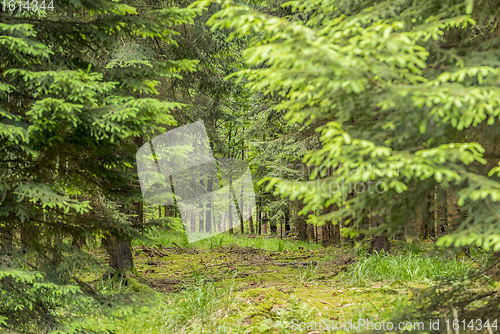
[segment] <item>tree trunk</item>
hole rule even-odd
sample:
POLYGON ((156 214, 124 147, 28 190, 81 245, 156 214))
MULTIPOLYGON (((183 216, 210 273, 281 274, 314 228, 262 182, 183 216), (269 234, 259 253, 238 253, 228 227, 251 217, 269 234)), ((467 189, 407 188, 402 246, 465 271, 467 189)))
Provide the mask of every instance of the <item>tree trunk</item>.
MULTIPOLYGON (((106 240, 108 245, 109 261, 109 266, 115 270, 119 275, 124 275, 127 271, 132 270, 134 266, 132 252, 131 240, 126 236, 119 238, 112 234, 108 234, 106 240)), ((134 201, 129 209, 122 205, 119 210, 125 213, 131 213, 135 215, 132 219, 133 225, 139 226, 143 225, 144 213, 143 203, 139 201, 134 201)), ((134 139, 134 143, 140 148, 144 143, 143 138, 138 137, 134 139)), ((135 186, 139 187, 138 181, 135 186)))
MULTIPOLYGON (((109 234, 106 239, 107 240, 109 256, 109 266, 114 269, 116 273, 123 275, 134 267, 132 252, 131 240, 127 237, 119 238, 113 235, 109 234)), ((135 215, 132 222, 135 225, 143 225, 143 203, 137 201, 132 203, 131 209, 128 209, 123 206, 120 207, 120 211, 127 213, 131 213, 135 215)))
MULTIPOLYGON (((372 255, 375 251, 379 253, 383 250, 388 253, 390 249, 390 247, 389 241, 385 233, 381 235, 373 235, 371 239, 369 253, 372 255)), ((377 227, 381 225, 380 217, 377 215, 375 217, 370 218, 371 223, 371 227, 377 227)))
MULTIPOLYGON (((315 237, 314 232, 314 225, 305 223, 307 224, 306 230, 307 228, 307 241, 310 242, 314 242, 315 237)), ((305 220, 305 217, 304 218, 305 220)))
MULTIPOLYGON (((230 234, 233 234, 233 222, 232 207, 230 203, 229 207, 228 218, 228 229, 230 234)), ((232 196, 230 191, 229 195, 229 199, 230 201, 232 200, 232 196)))
POLYGON ((258 234, 261 235, 262 233, 262 213, 261 208, 259 205, 257 208, 257 216, 258 230, 258 234))
POLYGON ((107 238, 108 244, 108 249, 110 258, 109 262, 109 266, 114 269, 117 274, 123 275, 134 267, 130 240, 124 239, 118 239, 112 235, 107 238))
POLYGON ((220 231, 226 231, 226 211, 224 211, 222 215, 222 222, 221 226, 222 224, 220 231))
MULTIPOLYGON (((240 196, 240 206, 239 204, 240 211, 240 224, 241 234, 244 234, 244 222, 243 218, 244 210, 244 201, 243 203, 244 195, 244 184, 242 181, 240 196)), ((243 148, 241 152, 242 154, 241 159, 244 160, 244 154, 245 152, 243 148)))
POLYGON ((299 204, 299 208, 297 210, 297 236, 298 240, 303 241, 307 241, 308 237, 307 230, 306 217, 303 215, 298 215, 298 214, 304 205, 301 201, 299 204))
POLYGON ((269 224, 270 230, 272 235, 276 235, 277 233, 277 224, 276 220, 273 220, 269 222, 269 224))
POLYGON ((291 233, 290 224, 290 208, 288 205, 285 211, 284 219, 285 229, 285 235, 287 236, 291 233))
POLYGON ((172 217, 173 215, 171 206, 167 205, 164 205, 164 217, 172 217))
POLYGON ((355 237, 355 241, 358 242, 364 240, 365 236, 365 231, 369 229, 370 225, 370 217, 364 217, 362 222, 360 226, 357 229, 359 234, 355 237))
MULTIPOLYGON (((28 248, 29 248, 35 234, 32 230, 33 230, 29 225, 25 224, 24 223, 21 227, 21 231, 20 232, 22 252, 25 253, 28 248)), ((0 235, 2 235, 2 241, 0 244, 2 249, 1 253, 3 253, 3 249, 4 245, 3 240, 3 233, 0 232, 0 235)))
POLYGON ((441 185, 438 185, 436 192, 436 202, 437 206, 436 213, 436 228, 437 226, 436 236, 441 236, 445 234, 448 223, 448 200, 447 191, 442 189, 441 185))
POLYGON ((199 220, 199 232, 203 232, 204 230, 204 224, 203 211, 200 215, 199 220))
POLYGON ((196 232, 196 218, 194 214, 192 214, 190 218, 190 231, 193 232, 191 233, 196 232))
POLYGON ((420 235, 422 239, 435 238, 435 226, 434 228, 435 221, 433 208, 434 206, 434 191, 429 191, 427 195, 426 201, 426 205, 423 211, 423 216, 421 228, 420 235))
MULTIPOLYGON (((212 205, 211 201, 208 201, 206 205, 206 232, 209 233, 210 233, 212 229, 211 224, 212 224, 211 219, 211 205, 212 205)), ((212 191, 212 184, 213 182, 212 178, 209 178, 208 182, 207 180, 207 192, 211 193, 212 191)))
MULTIPOLYGON (((354 238, 352 238, 349 236, 343 236, 342 238, 344 242, 352 246, 354 246, 354 238)), ((343 219, 341 223, 342 225, 340 226, 344 227, 348 227, 348 224, 347 224, 345 219, 343 219)))
MULTIPOLYGON (((332 235, 333 225, 331 221, 326 221, 326 222, 322 227, 322 234, 321 243, 323 247, 327 247, 332 244, 332 235)), ((323 215, 324 215, 330 212, 328 207, 323 207, 323 215)))
POLYGON ((253 221, 253 216, 252 212, 251 205, 248 206, 249 212, 249 228, 250 234, 255 234, 254 226, 253 221))
POLYGON ((333 229, 331 232, 331 245, 337 246, 340 245, 341 242, 340 227, 338 223, 334 225, 332 224, 333 229))
POLYGON ((265 211, 263 211, 262 224, 262 233, 264 234, 268 234, 268 221, 267 212, 265 211))
POLYGON ((7 225, 2 228, 1 235, 1 244, 0 242, 1 255, 10 258, 12 257, 12 239, 13 241, 12 234, 12 227, 8 225, 7 225))

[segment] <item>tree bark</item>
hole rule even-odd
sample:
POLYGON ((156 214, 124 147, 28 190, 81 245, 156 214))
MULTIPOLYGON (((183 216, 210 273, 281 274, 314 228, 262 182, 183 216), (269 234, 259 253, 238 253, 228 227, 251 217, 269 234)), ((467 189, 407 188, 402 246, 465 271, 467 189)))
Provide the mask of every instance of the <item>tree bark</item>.
POLYGON ((262 224, 262 234, 268 234, 268 221, 267 212, 265 211, 263 211, 262 224))
MULTIPOLYGON (((106 239, 108 247, 109 259, 109 266, 115 270, 115 274, 123 275, 134 268, 131 241, 127 236, 124 236, 119 238, 112 234, 108 234, 106 239)), ((121 205, 119 211, 126 213, 130 213, 135 215, 132 219, 133 225, 140 226, 143 224, 144 214, 143 203, 135 200, 128 209, 123 205, 121 205)), ((133 142, 140 148, 144 143, 142 138, 136 137, 133 142)), ((138 181, 134 186, 139 187, 138 181)))
POLYGON ((124 239, 118 239, 113 236, 107 237, 109 255, 110 257, 109 266, 114 269, 117 274, 123 275, 134 267, 130 240, 124 239))
POLYGON ((190 231, 192 232, 196 232, 196 218, 194 214, 192 214, 190 218, 190 231))
MULTIPOLYGON (((212 229, 211 224, 212 224, 211 219, 211 205, 212 205, 211 201, 209 201, 206 206, 206 230, 204 230, 208 233, 210 233, 212 229)), ((213 181, 212 178, 209 178, 208 182, 207 180, 207 192, 211 193, 212 191, 212 185, 213 181)))
MULTIPOLYGON (((375 251, 379 253, 383 250, 388 253, 390 249, 390 247, 389 241, 385 233, 381 235, 374 235, 371 239, 369 253, 373 254, 375 251)), ((369 220, 371 220, 371 226, 375 228, 381 225, 380 217, 377 215, 369 220)))
POLYGON ((364 217, 362 222, 361 225, 357 229, 359 233, 358 236, 355 237, 355 240, 358 242, 362 241, 365 237, 365 235, 364 231, 368 230, 370 226, 370 217, 364 217))
POLYGON ((438 185, 436 192, 436 202, 437 206, 436 213, 436 228, 437 226, 436 236, 442 236, 446 231, 448 224, 448 200, 447 191, 442 189, 441 185, 438 185))
MULTIPOLYGON (((331 221, 326 221, 326 222, 322 227, 322 238, 321 243, 323 247, 327 247, 332 244, 332 234, 333 226, 331 221)), ((330 212, 328 208, 327 207, 323 207, 323 215, 328 214, 326 213, 330 212)))
POLYGON ((255 234, 255 231, 253 221, 253 217, 252 212, 250 204, 248 207, 249 211, 249 228, 250 234, 255 234))
POLYGON ((258 225, 258 234, 261 235, 262 233, 262 213, 261 208, 259 205, 257 208, 257 217, 256 217, 258 225))
POLYGON ((429 191, 427 194, 426 205, 423 211, 423 216, 420 234, 421 239, 435 238, 435 229, 434 225, 435 223, 434 210, 433 212, 434 204, 434 191, 429 191))
POLYGON ((290 208, 288 205, 285 211, 284 219, 285 229, 285 235, 287 236, 291 233, 290 222, 290 208))
POLYGON ((341 242, 340 227, 338 223, 333 225, 333 223, 332 222, 333 231, 331 231, 331 244, 335 246, 341 245, 340 244, 341 242))
POLYGON ((270 231, 272 235, 276 235, 277 233, 277 222, 274 220, 273 220, 269 222, 270 231))
POLYGON ((164 205, 164 217, 171 217, 173 216, 171 206, 167 205, 164 205))
MULTIPOLYGON (((203 232, 204 230, 204 225, 203 210, 201 214, 200 213, 199 222, 199 232, 203 232)), ((202 207, 203 209, 203 205, 202 203, 202 207)))
MULTIPOLYGON (((305 223, 307 224, 306 230, 307 228, 307 241, 310 242, 314 242, 315 236, 314 229, 314 225, 305 223)), ((305 220, 305 217, 304 218, 305 220)))
MULTIPOLYGON (((233 228, 233 222, 232 207, 230 203, 229 207, 228 218, 228 229, 230 234, 232 234, 234 233, 233 228)), ((231 191, 230 190, 229 197, 230 202, 232 199, 231 191)))
POLYGON ((298 214, 304 205, 301 201, 299 204, 299 208, 297 210, 297 236, 298 240, 303 241, 307 241, 308 238, 307 231, 306 217, 303 215, 298 215, 298 214))

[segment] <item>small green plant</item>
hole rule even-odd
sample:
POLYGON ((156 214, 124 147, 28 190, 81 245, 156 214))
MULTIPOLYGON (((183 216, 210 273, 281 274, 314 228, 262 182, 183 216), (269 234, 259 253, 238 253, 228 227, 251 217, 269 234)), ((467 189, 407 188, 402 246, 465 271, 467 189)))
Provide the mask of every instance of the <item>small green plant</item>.
POLYGON ((302 270, 301 269, 297 270, 299 271, 299 282, 302 284, 312 282, 316 280, 317 274, 317 266, 316 266, 311 262, 307 264, 306 268, 302 270))
POLYGON ((208 245, 208 249, 212 250, 218 248, 223 247, 227 242, 226 234, 219 234, 217 235, 212 237, 208 239, 209 244, 208 245))
POLYGON ((191 278, 195 281, 200 281, 206 278, 202 272, 201 269, 189 263, 187 264, 191 271, 190 276, 191 274, 191 278))
POLYGON ((279 239, 278 242, 278 251, 280 252, 284 251, 285 247, 285 245, 282 239, 279 239))
POLYGON ((168 323, 172 329, 177 328, 177 329, 189 326, 197 327, 201 325, 208 326, 214 325, 218 319, 226 315, 230 310, 234 302, 235 292, 236 292, 234 279, 224 280, 221 286, 217 286, 214 282, 203 279, 192 285, 185 285, 185 290, 173 298, 173 307, 169 310, 168 323))
POLYGON ((110 279, 105 276, 101 276, 98 281, 96 285, 96 289, 101 295, 106 296, 112 296, 121 293, 125 292, 127 288, 124 284, 124 276, 119 276, 115 278, 110 279))

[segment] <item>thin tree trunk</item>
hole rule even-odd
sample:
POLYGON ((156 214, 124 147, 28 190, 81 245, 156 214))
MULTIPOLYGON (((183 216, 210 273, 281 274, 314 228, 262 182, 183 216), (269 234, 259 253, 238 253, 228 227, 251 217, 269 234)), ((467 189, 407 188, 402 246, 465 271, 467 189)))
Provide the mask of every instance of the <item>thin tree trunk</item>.
POLYGON ((447 191, 442 189, 442 185, 438 185, 436 193, 436 201, 437 205, 436 214, 436 228, 437 226, 436 236, 442 236, 446 231, 448 224, 448 200, 447 191))
MULTIPOLYGON (((240 222, 241 234, 244 234, 244 222, 243 218, 244 206, 243 200, 244 196, 244 184, 242 181, 240 196, 240 201, 241 199, 240 206, 240 222)), ((241 154, 242 152, 242 160, 244 160, 244 149, 243 147, 241 154)))
POLYGON ((224 211, 222 215, 222 229, 221 227, 220 231, 226 231, 226 211, 224 211))
MULTIPOLYGON (((204 230, 204 225, 203 210, 202 211, 199 218, 199 232, 203 232, 204 230)), ((202 203, 202 207, 203 209, 203 205, 202 203)))
POLYGON ((234 233, 233 228, 233 219, 231 201, 232 203, 232 195, 231 188, 229 188, 229 192, 228 196, 230 204, 229 206, 228 219, 228 225, 229 233, 232 234, 234 233))
POLYGON ((190 232, 196 232, 196 218, 194 214, 192 214, 190 218, 190 232))
POLYGON ((331 235, 333 240, 332 239, 331 244, 337 246, 341 244, 340 226, 338 223, 334 225, 332 223, 333 231, 331 231, 331 235))
POLYGON ((263 234, 268 234, 268 221, 267 212, 265 211, 263 211, 263 215, 262 224, 263 234))
POLYGON ((421 228, 420 235, 422 239, 435 238, 435 230, 434 226, 435 222, 433 207, 434 207, 434 191, 428 191, 426 198, 426 205, 423 211, 423 216, 421 228))
MULTIPOLYGON (((322 227, 322 238, 321 242, 323 247, 331 246, 332 242, 332 237, 333 227, 332 222, 328 220, 325 223, 322 227)), ((329 208, 325 207, 323 207, 323 215, 324 215, 330 212, 329 208)))
POLYGON ((284 219, 285 229, 285 235, 287 236, 291 233, 290 224, 290 208, 288 205, 285 211, 284 219))
POLYGON ((307 241, 310 242, 314 242, 315 237, 314 234, 314 225, 305 223, 307 224, 306 230, 307 228, 307 241))
MULTIPOLYGON (((211 221, 211 213, 212 215, 211 206, 212 205, 211 201, 208 201, 206 207, 207 208, 206 215, 206 232, 209 233, 210 233, 212 229, 211 226, 212 222, 211 221)), ((211 176, 207 182, 207 190, 210 194, 212 191, 212 185, 213 181, 211 176)))
POLYGON ((282 240, 283 237, 283 233, 284 221, 281 221, 280 226, 280 236, 282 240))
POLYGON ((255 234, 254 226, 253 221, 253 216, 252 212, 251 205, 248 205, 249 213, 249 226, 250 234, 255 234))
POLYGON ((201 233, 205 230, 204 227, 204 214, 205 204, 203 203, 199 204, 198 205, 198 206, 200 209, 201 210, 199 216, 199 232, 201 233))
POLYGON ((262 233, 262 213, 260 205, 257 208, 257 217, 256 217, 258 225, 258 234, 261 235, 262 233))

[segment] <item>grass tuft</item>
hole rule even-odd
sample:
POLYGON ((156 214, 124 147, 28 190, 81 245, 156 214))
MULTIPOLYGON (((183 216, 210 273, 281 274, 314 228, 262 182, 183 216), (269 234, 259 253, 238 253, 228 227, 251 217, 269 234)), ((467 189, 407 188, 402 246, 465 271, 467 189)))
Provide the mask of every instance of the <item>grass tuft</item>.
POLYGON ((428 256, 426 253, 413 253, 409 252, 405 254, 401 252, 394 254, 388 254, 381 252, 371 255, 363 254, 359 259, 343 276, 347 276, 351 284, 364 284, 370 282, 380 281, 385 282, 401 281, 419 283, 429 283, 440 277, 456 275, 466 275, 473 268, 473 264, 469 260, 452 258, 447 260, 428 256))

